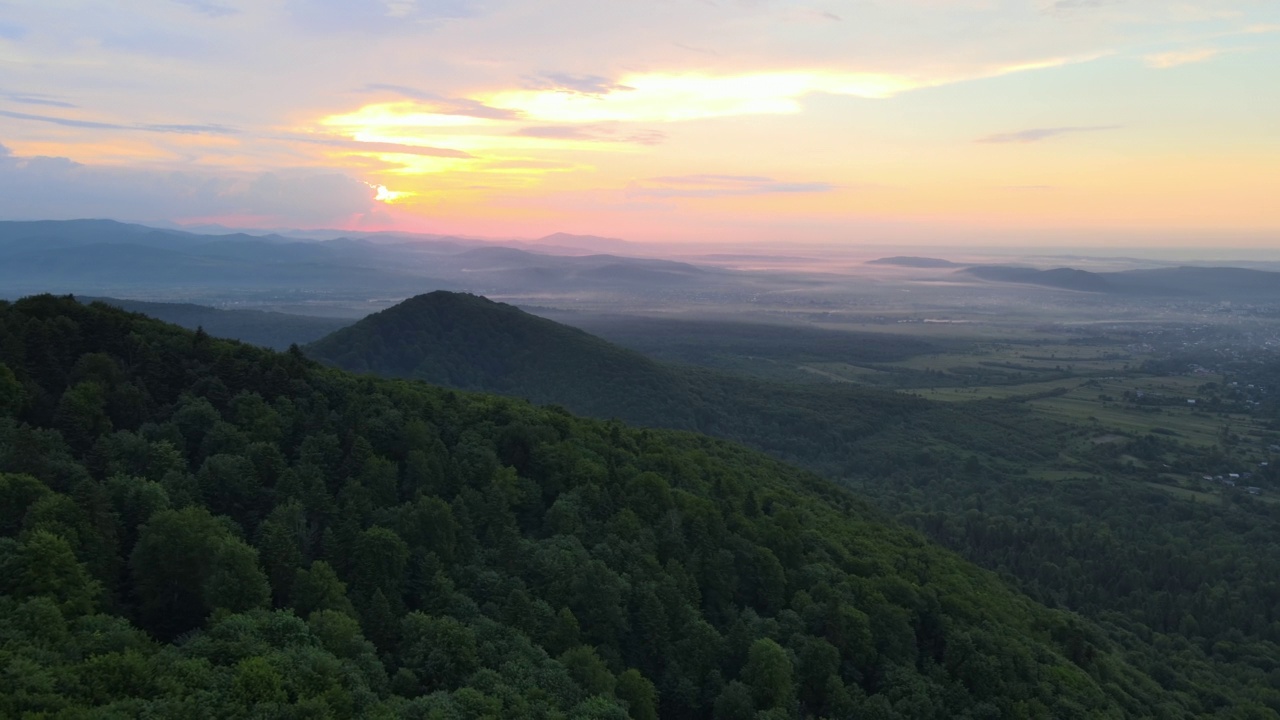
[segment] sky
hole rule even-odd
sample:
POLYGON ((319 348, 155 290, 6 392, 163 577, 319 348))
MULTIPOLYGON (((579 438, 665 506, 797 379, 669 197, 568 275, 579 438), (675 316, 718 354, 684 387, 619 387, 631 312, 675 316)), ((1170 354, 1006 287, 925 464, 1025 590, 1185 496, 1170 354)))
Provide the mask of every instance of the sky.
POLYGON ((126 221, 259 228, 331 228, 515 237, 567 232, 663 242, 1013 244, 1280 247, 1280 0, 250 0, 0 1, 0 219, 107 217, 126 221))

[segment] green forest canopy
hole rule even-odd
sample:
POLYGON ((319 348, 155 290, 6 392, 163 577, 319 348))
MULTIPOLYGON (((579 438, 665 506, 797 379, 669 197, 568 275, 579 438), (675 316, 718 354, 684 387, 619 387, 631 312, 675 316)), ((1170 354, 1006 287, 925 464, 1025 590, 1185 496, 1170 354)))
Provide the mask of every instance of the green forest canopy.
POLYGON ((1214 699, 1165 689, 1131 664, 1088 620, 1037 605, 982 571, 896 525, 844 490, 744 449, 700 436, 579 419, 554 408, 323 369, 296 352, 276 353, 191 332, 98 304, 44 296, 0 304, 0 663, 6 669, 0 716, 134 716, 718 718, 821 717, 1189 717, 1219 713, 1264 717, 1274 694, 1214 699))

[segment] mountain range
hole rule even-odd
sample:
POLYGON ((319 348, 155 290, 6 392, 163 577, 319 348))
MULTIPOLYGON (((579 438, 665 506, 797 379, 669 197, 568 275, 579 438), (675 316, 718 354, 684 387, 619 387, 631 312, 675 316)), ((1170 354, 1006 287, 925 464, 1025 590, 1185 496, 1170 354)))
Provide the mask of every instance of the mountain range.
POLYGON ((306 241, 279 235, 256 236, 244 234, 206 235, 98 220, 74 221, 0 222, 0 285, 14 297, 29 292, 71 292, 101 295, 132 293, 269 292, 285 287, 296 293, 355 293, 362 297, 405 296, 431 289, 468 289, 476 291, 552 292, 641 290, 712 285, 723 280, 727 273, 678 262, 584 253, 597 239, 606 247, 622 247, 621 241, 585 236, 549 235, 546 248, 534 243, 528 250, 459 238, 381 235, 306 241), (571 256, 546 252, 570 244, 571 256))
POLYGON ((1104 272, 1097 272, 1068 267, 1044 269, 1008 264, 962 264, 943 259, 902 256, 869 260, 870 264, 922 269, 956 269, 953 274, 989 282, 1030 285, 1084 292, 1133 297, 1274 301, 1280 299, 1280 272, 1252 268, 1228 267, 1184 266, 1104 272))
MULTIPOLYGON (((488 242, 467 238, 386 233, 352 233, 344 238, 306 239, 278 234, 231 233, 211 235, 98 220, 0 222, 0 290, 11 298, 41 291, 99 296, 208 301, 251 298, 277 308, 321 299, 346 303, 343 311, 354 315, 369 303, 403 298, 438 289, 524 297, 645 298, 661 303, 699 302, 713 296, 732 304, 750 296, 782 299, 797 288, 840 292, 848 278, 779 267, 749 271, 634 256, 641 246, 610 238, 556 234, 533 241, 488 242)), ((1280 273, 1263 269, 1191 266, 1105 272, 1062 267, 1045 270, 1010 264, 965 265, 935 258, 900 256, 871 261, 868 265, 897 266, 922 271, 951 271, 950 277, 978 286, 990 282, 1085 292, 1122 298, 1181 298, 1201 300, 1274 302, 1280 298, 1280 273)))

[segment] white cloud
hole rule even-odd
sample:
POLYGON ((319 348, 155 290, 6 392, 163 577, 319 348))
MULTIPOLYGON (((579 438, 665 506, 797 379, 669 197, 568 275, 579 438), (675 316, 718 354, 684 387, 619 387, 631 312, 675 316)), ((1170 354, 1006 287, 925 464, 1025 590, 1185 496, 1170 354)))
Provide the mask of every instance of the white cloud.
POLYGON ((665 122, 755 114, 792 114, 801 112, 803 98, 817 93, 883 100, 913 90, 1094 60, 1095 56, 1039 58, 1004 66, 974 67, 953 75, 911 75, 821 70, 790 70, 730 75, 712 75, 700 73, 654 73, 626 75, 610 88, 603 88, 598 92, 565 91, 561 89, 505 91, 481 98, 486 105, 512 110, 525 117, 548 122, 665 122))
POLYGON ((1164 69, 1206 61, 1218 55, 1220 51, 1210 48, 1203 48, 1193 50, 1177 51, 1146 55, 1144 60, 1148 67, 1156 69, 1164 69))

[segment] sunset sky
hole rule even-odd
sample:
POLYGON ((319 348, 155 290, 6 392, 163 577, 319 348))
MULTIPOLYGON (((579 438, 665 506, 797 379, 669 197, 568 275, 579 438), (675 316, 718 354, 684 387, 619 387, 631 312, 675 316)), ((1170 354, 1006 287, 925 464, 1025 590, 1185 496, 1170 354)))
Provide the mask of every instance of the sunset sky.
POLYGON ((317 227, 531 237, 562 231, 661 241, 1013 243, 1280 246, 1280 1, 1253 0, 132 0, 128 3, 0 0, 0 219, 92 217, 260 228, 317 227))

